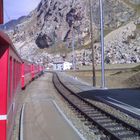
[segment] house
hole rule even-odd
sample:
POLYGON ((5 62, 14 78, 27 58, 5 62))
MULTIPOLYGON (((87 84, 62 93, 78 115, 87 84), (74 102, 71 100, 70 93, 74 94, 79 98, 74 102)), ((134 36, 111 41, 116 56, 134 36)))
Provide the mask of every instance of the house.
POLYGON ((72 63, 63 61, 59 61, 61 62, 54 62, 53 65, 53 70, 58 70, 59 71, 66 70, 70 70, 72 66, 72 63))
POLYGON ((53 65, 53 70, 55 70, 62 71, 63 69, 63 63, 65 62, 54 62, 53 65))
POLYGON ((72 63, 68 62, 64 62, 63 65, 63 69, 66 70, 70 70, 72 67, 72 63))

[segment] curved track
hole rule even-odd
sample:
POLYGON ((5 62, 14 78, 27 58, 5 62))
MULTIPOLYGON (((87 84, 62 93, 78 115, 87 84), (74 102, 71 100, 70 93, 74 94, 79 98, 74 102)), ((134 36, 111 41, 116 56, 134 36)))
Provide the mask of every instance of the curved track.
POLYGON ((70 105, 74 107, 74 109, 78 111, 78 113, 84 116, 85 120, 88 120, 90 129, 91 129, 96 133, 94 134, 100 135, 102 140, 139 140, 140 138, 140 129, 136 128, 133 126, 108 113, 101 109, 95 106, 83 98, 79 96, 65 86, 59 78, 57 74, 55 73, 54 72, 53 78, 53 82, 55 87, 58 91, 64 98, 66 100, 67 100, 70 105))

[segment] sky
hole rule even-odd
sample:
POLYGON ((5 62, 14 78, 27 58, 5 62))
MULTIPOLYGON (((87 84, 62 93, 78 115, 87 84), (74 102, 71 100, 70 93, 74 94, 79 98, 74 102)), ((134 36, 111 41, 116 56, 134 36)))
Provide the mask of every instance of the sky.
POLYGON ((41 0, 3 0, 4 2, 4 21, 5 23, 9 21, 9 20, 16 19, 22 16, 27 15, 33 10, 35 9, 41 0))

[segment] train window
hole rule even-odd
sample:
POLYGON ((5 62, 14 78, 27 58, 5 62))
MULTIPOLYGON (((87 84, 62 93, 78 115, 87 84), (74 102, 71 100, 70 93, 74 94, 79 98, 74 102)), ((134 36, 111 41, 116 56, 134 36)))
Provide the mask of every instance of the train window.
POLYGON ((17 85, 16 85, 18 88, 20 74, 19 72, 20 68, 19 62, 17 60, 17 85))
POLYGON ((17 70, 17 61, 15 61, 15 89, 16 91, 17 83, 17 75, 18 77, 17 70))
POLYGON ((17 86, 19 82, 19 75, 20 75, 19 71, 20 69, 19 62, 17 62, 17 76, 18 74, 17 81, 17 86))
POLYGON ((13 93, 15 93, 15 60, 14 58, 13 70, 13 93))
POLYGON ((16 75, 17 73, 16 78, 16 89, 17 89, 18 77, 19 76, 18 73, 18 61, 16 61, 16 75))
POLYGON ((20 80, 21 76, 21 64, 19 62, 19 81, 18 79, 19 83, 21 79, 20 80))
POLYGON ((16 91, 16 84, 17 80, 16 82, 17 76, 17 63, 18 62, 14 61, 14 95, 16 91))
POLYGON ((25 74, 26 74, 30 73, 30 65, 25 65, 24 71, 25 69, 25 74))

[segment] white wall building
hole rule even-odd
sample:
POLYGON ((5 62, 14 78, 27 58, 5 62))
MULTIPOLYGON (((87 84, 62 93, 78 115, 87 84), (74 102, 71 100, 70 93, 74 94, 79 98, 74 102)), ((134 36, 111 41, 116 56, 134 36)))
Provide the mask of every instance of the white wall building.
POLYGON ((63 69, 63 63, 65 62, 54 62, 53 65, 53 70, 55 70, 62 71, 63 69))
POLYGON ((63 65, 63 69, 66 70, 70 70, 72 66, 72 63, 68 62, 64 62, 63 65))
POLYGON ((54 62, 53 65, 53 70, 58 70, 59 71, 66 70, 70 70, 72 66, 72 63, 68 62, 54 62))

